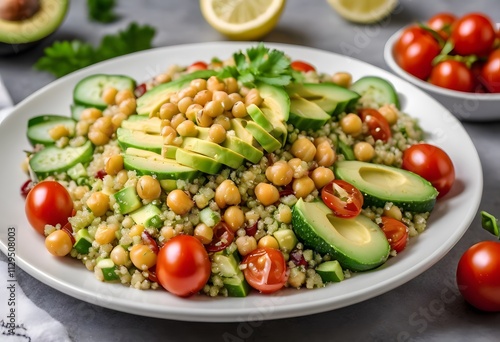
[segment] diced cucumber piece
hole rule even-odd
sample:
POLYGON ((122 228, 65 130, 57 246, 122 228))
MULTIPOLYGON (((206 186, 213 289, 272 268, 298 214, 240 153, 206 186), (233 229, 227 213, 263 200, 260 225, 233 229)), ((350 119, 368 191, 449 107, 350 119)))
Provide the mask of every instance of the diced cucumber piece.
POLYGON ((85 167, 84 167, 82 163, 79 163, 77 164, 69 169, 68 169, 67 173, 70 178, 76 181, 81 178, 87 176, 87 171, 85 167))
POLYGON ((73 93, 73 99, 75 104, 87 107, 94 107, 100 109, 104 109, 107 107, 107 103, 103 100, 102 96, 105 89, 112 87, 119 91, 126 90, 134 91, 136 84, 134 79, 124 75, 94 74, 96 75, 91 75, 79 81, 75 87, 73 93))
POLYGON ((359 79, 351 85, 351 90, 356 92, 361 95, 360 101, 365 107, 367 103, 372 103, 376 104, 376 109, 386 104, 394 104, 400 110, 400 104, 398 95, 393 85, 388 81, 380 77, 374 76, 366 76, 359 79))
POLYGON ((325 283, 330 282, 339 282, 344 280, 344 274, 342 268, 340 264, 337 260, 331 260, 333 261, 328 261, 320 264, 316 269, 316 271, 320 276, 325 283))
POLYGON ((142 225, 147 228, 147 227, 151 227, 158 228, 162 226, 163 222, 160 217, 162 211, 158 207, 151 203, 130 213, 130 217, 134 220, 135 223, 142 225))
POLYGON ((341 140, 339 138, 337 146, 338 148, 338 152, 344 155, 345 159, 350 161, 355 160, 356 160, 353 149, 352 147, 341 140))
POLYGON ((64 172, 79 163, 85 164, 91 160, 93 156, 93 146, 89 140, 84 145, 77 147, 67 146, 63 148, 59 148, 55 146, 48 146, 36 153, 30 158, 29 163, 32 171, 39 177, 44 178, 50 175, 64 172))
POLYGON ((125 188, 124 188, 114 194, 113 195, 119 208, 119 212, 122 214, 130 213, 142 207, 142 203, 140 198, 137 193, 135 186, 130 186, 125 188))
POLYGON ((207 207, 202 210, 199 212, 200 221, 210 227, 214 227, 216 224, 220 222, 221 218, 221 216, 219 212, 214 211, 208 207, 207 207))
POLYGON ((27 136, 32 146, 37 144, 50 145, 55 143, 55 140, 51 137, 50 132, 53 128, 57 126, 62 125, 68 129, 71 134, 75 131, 76 122, 71 118, 58 115, 42 115, 30 119, 28 122, 27 136))
POLYGON ((278 230, 273 233, 273 235, 276 239, 278 242, 279 247, 283 252, 288 253, 292 251, 294 249, 298 242, 298 240, 293 230, 289 229, 281 229, 283 230, 278 230))
POLYGON ((101 270, 103 275, 104 281, 115 281, 119 279, 119 276, 116 271, 117 271, 117 267, 111 259, 107 258, 99 261, 95 266, 101 270))
POLYGON ((222 251, 214 253, 211 257, 212 265, 212 272, 221 276, 224 286, 228 292, 228 296, 237 297, 246 297, 250 291, 250 287, 246 281, 242 272, 239 268, 240 261, 237 253, 233 249, 231 244, 229 247, 222 251))
POLYGON ((87 254, 89 253, 89 249, 92 245, 93 240, 90 235, 87 229, 85 228, 81 228, 76 234, 75 239, 75 243, 72 247, 80 254, 87 254))
POLYGON ((161 188, 167 192, 177 189, 177 180, 173 179, 164 179, 159 181, 160 183, 161 188))
POLYGON ((249 293, 251 289, 249 285, 246 281, 243 274, 240 270, 240 273, 232 277, 227 278, 223 278, 223 283, 228 292, 228 296, 233 297, 246 297, 249 293))

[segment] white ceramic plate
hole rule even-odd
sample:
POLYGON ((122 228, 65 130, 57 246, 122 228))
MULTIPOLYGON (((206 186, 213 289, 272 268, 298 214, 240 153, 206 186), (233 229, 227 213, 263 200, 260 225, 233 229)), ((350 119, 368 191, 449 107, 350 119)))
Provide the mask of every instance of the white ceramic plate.
POLYGON ((391 81, 401 95, 404 110, 419 118, 422 126, 429 134, 428 140, 442 147, 451 156, 456 168, 457 181, 452 191, 440 201, 431 217, 427 230, 417 238, 412 239, 406 250, 377 270, 356 275, 340 283, 333 284, 322 289, 306 290, 287 289, 271 296, 253 293, 246 298, 211 298, 201 295, 186 299, 179 298, 162 291, 139 291, 117 284, 108 284, 97 281, 92 272, 87 271, 81 263, 70 258, 54 258, 45 250, 43 238, 35 233, 29 225, 24 215, 24 202, 18 191, 26 178, 20 168, 24 155, 23 150, 30 148, 25 136, 27 119, 43 113, 68 114, 74 85, 83 77, 95 73, 120 73, 130 75, 139 81, 144 80, 162 71, 169 65, 175 63, 185 65, 200 60, 209 61, 214 55, 223 58, 230 57, 235 50, 245 49, 251 45, 243 43, 206 43, 156 49, 107 61, 80 71, 58 80, 32 95, 17 106, 14 111, 0 126, 0 154, 2 158, 2 190, 0 194, 0 248, 6 254, 9 237, 7 233, 9 226, 17 230, 13 237, 18 265, 34 277, 54 288, 69 295, 91 303, 133 314, 188 321, 239 321, 272 319, 305 315, 326 311, 357 303, 389 291, 419 275, 443 257, 463 235, 476 213, 482 193, 482 171, 479 158, 471 140, 457 119, 438 103, 414 86, 387 72, 365 63, 328 52, 298 46, 271 44, 268 46, 285 51, 291 58, 309 61, 323 72, 350 71, 355 79, 365 75, 379 75, 391 81))

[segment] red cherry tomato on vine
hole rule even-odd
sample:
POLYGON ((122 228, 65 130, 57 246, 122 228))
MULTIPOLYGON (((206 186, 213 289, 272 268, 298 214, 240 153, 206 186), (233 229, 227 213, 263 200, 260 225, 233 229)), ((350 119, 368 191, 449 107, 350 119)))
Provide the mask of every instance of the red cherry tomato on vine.
POLYGON ((458 19, 453 25, 450 38, 454 44, 454 52, 462 56, 469 55, 485 56, 492 50, 496 35, 496 31, 490 19, 482 13, 470 13, 458 19))
POLYGON ((55 225, 59 224, 63 226, 68 222, 68 218, 72 216, 73 210, 73 202, 69 193, 64 186, 56 181, 42 181, 34 186, 29 192, 26 198, 25 207, 26 216, 32 227, 39 233, 44 235, 44 229, 46 224, 55 225))
POLYGON ((455 15, 451 13, 445 12, 441 12, 433 16, 427 21, 427 25, 432 29, 437 32, 438 32, 441 37, 446 40, 449 36, 451 31, 451 26, 457 19, 455 15))
POLYGON ((489 55, 487 60, 481 70, 481 80, 482 82, 489 92, 496 93, 500 92, 500 49, 495 50, 489 55))
POLYGON ((405 29, 395 45, 393 51, 396 62, 401 68, 414 76, 424 80, 428 78, 431 72, 433 59, 439 54, 441 49, 438 42, 434 39, 430 33, 419 27, 413 27, 415 26, 405 29))
POLYGON ((375 140, 381 140, 385 142, 389 140, 392 135, 391 131, 390 126, 387 120, 381 113, 374 109, 369 108, 359 109, 359 114, 362 121, 366 123, 369 129, 370 133, 375 140))
POLYGON ((194 237, 189 235, 178 235, 167 241, 159 251, 157 258, 157 263, 155 269, 156 277, 161 286, 171 293, 179 296, 186 297, 196 293, 202 289, 210 277, 211 271, 211 264, 208 254, 200 241, 194 237))
POLYGON ((491 311, 495 312, 500 311, 500 242, 490 241, 484 241, 476 244, 469 248, 462 256, 458 264, 456 276, 457 285, 461 293, 465 300, 478 309, 485 311, 491 311))
POLYGON ((398 253, 402 251, 406 246, 408 239, 409 234, 407 226, 402 222, 390 217, 383 216, 381 217, 382 223, 380 224, 381 228, 385 234, 388 241, 392 249, 398 253))
POLYGON ((356 187, 345 181, 336 179, 324 186, 321 192, 321 197, 324 203, 333 211, 336 216, 346 218, 351 218, 357 216, 361 211, 363 205, 364 199, 361 193, 356 187))
POLYGON ((437 86, 453 90, 467 92, 473 92, 475 84, 473 73, 464 63, 454 60, 446 60, 437 64, 432 70, 429 80, 429 82, 437 86))
POLYGON ((303 61, 297 60, 292 62, 291 61, 290 67, 291 65, 291 68, 297 71, 304 72, 316 71, 315 67, 308 63, 303 61))
POLYGON ((281 289, 285 284, 287 279, 286 266, 286 262, 282 253, 280 250, 272 248, 258 248, 247 255, 241 264, 243 267, 243 272, 246 280, 251 287, 263 293, 272 293, 281 289))
POLYGON ((413 145, 403 152, 403 157, 402 168, 415 173, 419 175, 431 183, 436 188, 439 193, 438 198, 444 196, 451 188, 455 180, 455 172, 453 164, 448 154, 438 147, 433 145, 423 143, 413 145))

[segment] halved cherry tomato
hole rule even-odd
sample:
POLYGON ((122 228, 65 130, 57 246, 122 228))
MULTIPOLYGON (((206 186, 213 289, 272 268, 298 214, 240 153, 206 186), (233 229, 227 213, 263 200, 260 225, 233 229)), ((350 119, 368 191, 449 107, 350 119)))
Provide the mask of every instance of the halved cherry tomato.
POLYGON ((28 220, 34 229, 39 233, 44 235, 45 225, 49 224, 54 226, 58 224, 63 226, 68 222, 68 218, 72 216, 73 208, 73 202, 69 193, 64 186, 56 181, 42 181, 34 186, 29 192, 26 198, 25 206, 25 210, 28 220))
POLYGON ((282 252, 273 248, 258 248, 246 256, 242 262, 244 276, 249 285, 255 289, 263 293, 271 293, 280 290, 285 284, 287 279, 286 262, 282 252))
POLYGON ((211 242, 205 246, 208 252, 216 252, 220 251, 224 249, 232 243, 234 239, 234 234, 230 227, 223 221, 220 221, 213 229, 213 238, 211 242))
POLYGON ((394 250, 398 253, 402 251, 406 246, 408 239, 409 234, 407 226, 402 222, 390 217, 382 216, 381 218, 382 222, 380 225, 390 245, 392 250, 394 250))
POLYGON ((364 200, 363 196, 357 188, 345 181, 336 179, 324 186, 321 192, 321 197, 323 201, 333 212, 337 217, 350 218, 357 216, 361 211, 364 200))
POLYGON ((454 52, 462 56, 469 55, 485 56, 492 50, 496 35, 495 29, 490 19, 485 15, 481 13, 469 13, 458 19, 453 25, 450 38, 454 44, 454 52))
POLYGON ((363 108, 358 111, 362 121, 366 123, 369 129, 370 133, 375 140, 381 140, 385 142, 389 140, 392 136, 390 126, 386 118, 379 112, 375 109, 369 108, 363 108))
POLYGON ((489 56, 481 71, 481 80, 482 82, 489 92, 496 93, 500 92, 500 48, 492 52, 489 56))
POLYGON ((442 38, 446 40, 449 36, 451 31, 451 27, 453 23, 458 19, 454 14, 446 12, 441 12, 433 16, 427 21, 427 25, 432 29, 437 32, 442 38))
POLYGON ((189 66, 188 65, 187 71, 190 72, 196 71, 199 70, 205 70, 208 68, 208 64, 202 61, 199 61, 195 62, 189 66))
POLYGON ((211 271, 211 263, 208 254, 203 245, 198 239, 190 235, 178 235, 167 241, 159 251, 157 258, 157 263, 155 269, 156 277, 161 286, 171 293, 179 296, 186 297, 196 293, 202 289, 210 277, 211 271))
POLYGON ((475 83, 473 73, 464 63, 454 60, 445 60, 433 67, 429 80, 429 82, 437 86, 458 91, 469 92, 473 92, 475 83))
POLYGON ((451 188, 455 180, 455 172, 453 164, 448 154, 438 147, 430 144, 421 143, 413 145, 403 152, 403 157, 402 168, 415 173, 419 175, 431 183, 439 193, 438 198, 444 196, 451 188))
POLYGON ((290 67, 291 65, 291 68, 297 71, 304 72, 316 71, 315 67, 308 63, 303 61, 297 60, 292 62, 291 61, 290 67))

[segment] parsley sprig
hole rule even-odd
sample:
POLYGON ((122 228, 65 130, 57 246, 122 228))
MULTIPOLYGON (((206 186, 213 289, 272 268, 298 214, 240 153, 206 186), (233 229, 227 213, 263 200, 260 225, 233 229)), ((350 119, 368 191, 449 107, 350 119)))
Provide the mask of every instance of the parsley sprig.
POLYGON ((130 53, 147 49, 152 47, 152 40, 155 34, 155 29, 148 25, 140 26, 136 23, 131 23, 125 30, 121 31, 114 35, 105 35, 97 48, 88 43, 77 40, 69 41, 56 41, 52 46, 48 47, 44 50, 45 55, 38 60, 35 65, 36 69, 49 72, 58 77, 60 77, 77 70, 101 61, 130 53))
POLYGON ((256 47, 252 47, 246 50, 246 54, 240 51, 233 54, 235 65, 224 67, 219 76, 222 78, 233 77, 247 86, 253 87, 257 82, 263 82, 272 85, 284 86, 295 80, 298 81, 302 79, 301 73, 292 69, 290 65, 291 61, 282 51, 266 48, 263 43, 259 43, 256 47))
POLYGON ((98 22, 107 23, 111 22, 116 20, 117 16, 113 11, 116 5, 115 0, 87 0, 87 4, 88 14, 91 19, 98 22))

